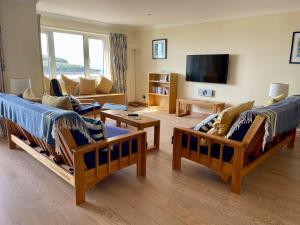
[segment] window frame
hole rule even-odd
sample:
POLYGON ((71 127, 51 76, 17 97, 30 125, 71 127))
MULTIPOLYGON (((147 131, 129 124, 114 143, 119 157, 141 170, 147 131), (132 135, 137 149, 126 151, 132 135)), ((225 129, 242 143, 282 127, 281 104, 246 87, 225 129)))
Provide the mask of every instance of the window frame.
POLYGON ((90 76, 90 69, 89 46, 89 39, 94 39, 103 41, 103 57, 104 55, 103 62, 103 74, 100 74, 100 76, 106 76, 110 79, 109 62, 109 36, 106 34, 93 33, 87 32, 79 31, 64 29, 48 27, 41 26, 41 29, 40 34, 45 33, 47 36, 48 45, 49 65, 50 79, 56 78, 56 66, 55 57, 54 36, 54 32, 55 32, 78 35, 82 35, 83 39, 83 49, 85 78, 95 79, 95 76, 90 76))

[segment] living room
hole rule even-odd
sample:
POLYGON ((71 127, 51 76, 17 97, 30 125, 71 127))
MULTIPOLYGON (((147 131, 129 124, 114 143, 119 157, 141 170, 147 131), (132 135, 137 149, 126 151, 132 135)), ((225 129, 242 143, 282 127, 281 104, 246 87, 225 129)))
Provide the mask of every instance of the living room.
POLYGON ((87 2, 63 0, 0 0, 1 44, 1 85, 0 110, 4 137, 0 142, 1 153, 0 178, 3 185, 0 195, 0 224, 230 224, 298 224, 300 209, 299 189, 299 134, 300 110, 299 97, 300 29, 300 2, 295 0, 274 0, 242 2, 231 0, 222 2, 189 0, 184 2, 176 1, 100 1, 92 0, 87 2), (57 118, 49 116, 48 106, 40 108, 40 103, 30 103, 12 94, 21 95, 29 87, 31 100, 51 105, 54 98, 77 99, 84 109, 90 106, 90 111, 63 114, 60 110, 51 111, 57 118), (218 79, 212 81, 200 76, 208 64, 197 66, 202 59, 220 63, 213 68, 223 68, 218 79), (94 125, 100 127, 100 140, 93 141, 93 131, 80 127, 77 123, 82 115, 88 118, 85 122, 96 121, 94 125), (47 121, 52 127, 47 129, 47 136, 39 136, 46 128, 36 128, 31 124, 43 124, 47 121), (112 49, 121 44, 127 45, 122 54, 112 49), (241 138, 235 131, 246 129, 241 138), (68 79, 74 82, 70 94, 68 79), (65 129, 78 129, 80 135, 65 129), (20 108, 31 108, 32 115, 20 108), (114 37, 124 43, 113 44, 114 37), (103 81, 108 81, 108 92, 105 85, 100 86, 103 81), (230 120, 230 124, 222 125, 223 120, 230 120), (84 144, 78 144, 79 139, 86 139, 84 144), (117 65, 114 61, 125 60, 117 65), (16 110, 16 116, 9 113, 16 110), (46 116, 38 114, 42 110, 46 116))

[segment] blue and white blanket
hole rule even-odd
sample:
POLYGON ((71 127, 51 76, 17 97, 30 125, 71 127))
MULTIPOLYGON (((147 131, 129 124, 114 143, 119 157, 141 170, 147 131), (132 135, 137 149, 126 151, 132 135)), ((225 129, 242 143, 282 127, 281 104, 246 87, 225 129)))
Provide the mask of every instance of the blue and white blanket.
MULTIPOLYGON (((16 123, 33 135, 43 140, 47 143, 51 145, 55 144, 58 137, 57 130, 63 128, 77 130, 84 135, 87 139, 90 144, 95 142, 90 135, 88 130, 84 124, 83 119, 76 113, 72 111, 68 111, 55 108, 37 103, 34 103, 18 97, 14 95, 0 93, 0 117, 11 120, 11 121, 16 123)), ((57 153, 60 154, 60 149, 56 148, 57 153)))
POLYGON ((262 115, 266 117, 265 130, 263 145, 263 150, 265 145, 265 144, 271 142, 276 135, 280 135, 293 129, 297 128, 300 122, 300 97, 292 96, 282 101, 268 106, 247 111, 242 113, 238 119, 231 128, 227 136, 228 137, 243 124, 247 124, 252 123, 255 118, 258 114, 262 115))

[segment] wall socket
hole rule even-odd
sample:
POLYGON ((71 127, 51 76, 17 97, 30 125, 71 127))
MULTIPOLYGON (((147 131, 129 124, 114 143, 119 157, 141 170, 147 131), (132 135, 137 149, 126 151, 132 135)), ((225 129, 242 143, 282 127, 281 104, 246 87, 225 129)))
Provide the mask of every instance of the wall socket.
POLYGON ((214 95, 214 91, 210 89, 198 89, 198 96, 209 97, 213 97, 214 95))

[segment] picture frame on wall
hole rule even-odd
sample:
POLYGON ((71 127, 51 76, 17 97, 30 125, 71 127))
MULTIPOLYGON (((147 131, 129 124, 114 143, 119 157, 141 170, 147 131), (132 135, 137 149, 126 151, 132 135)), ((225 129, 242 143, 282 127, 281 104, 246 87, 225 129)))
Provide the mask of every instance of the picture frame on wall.
POLYGON ((291 48, 290 59, 290 64, 300 64, 300 31, 296 32, 293 32, 292 44, 291 48))
POLYGON ((152 40, 152 59, 167 59, 167 39, 154 39, 156 40, 152 40))

